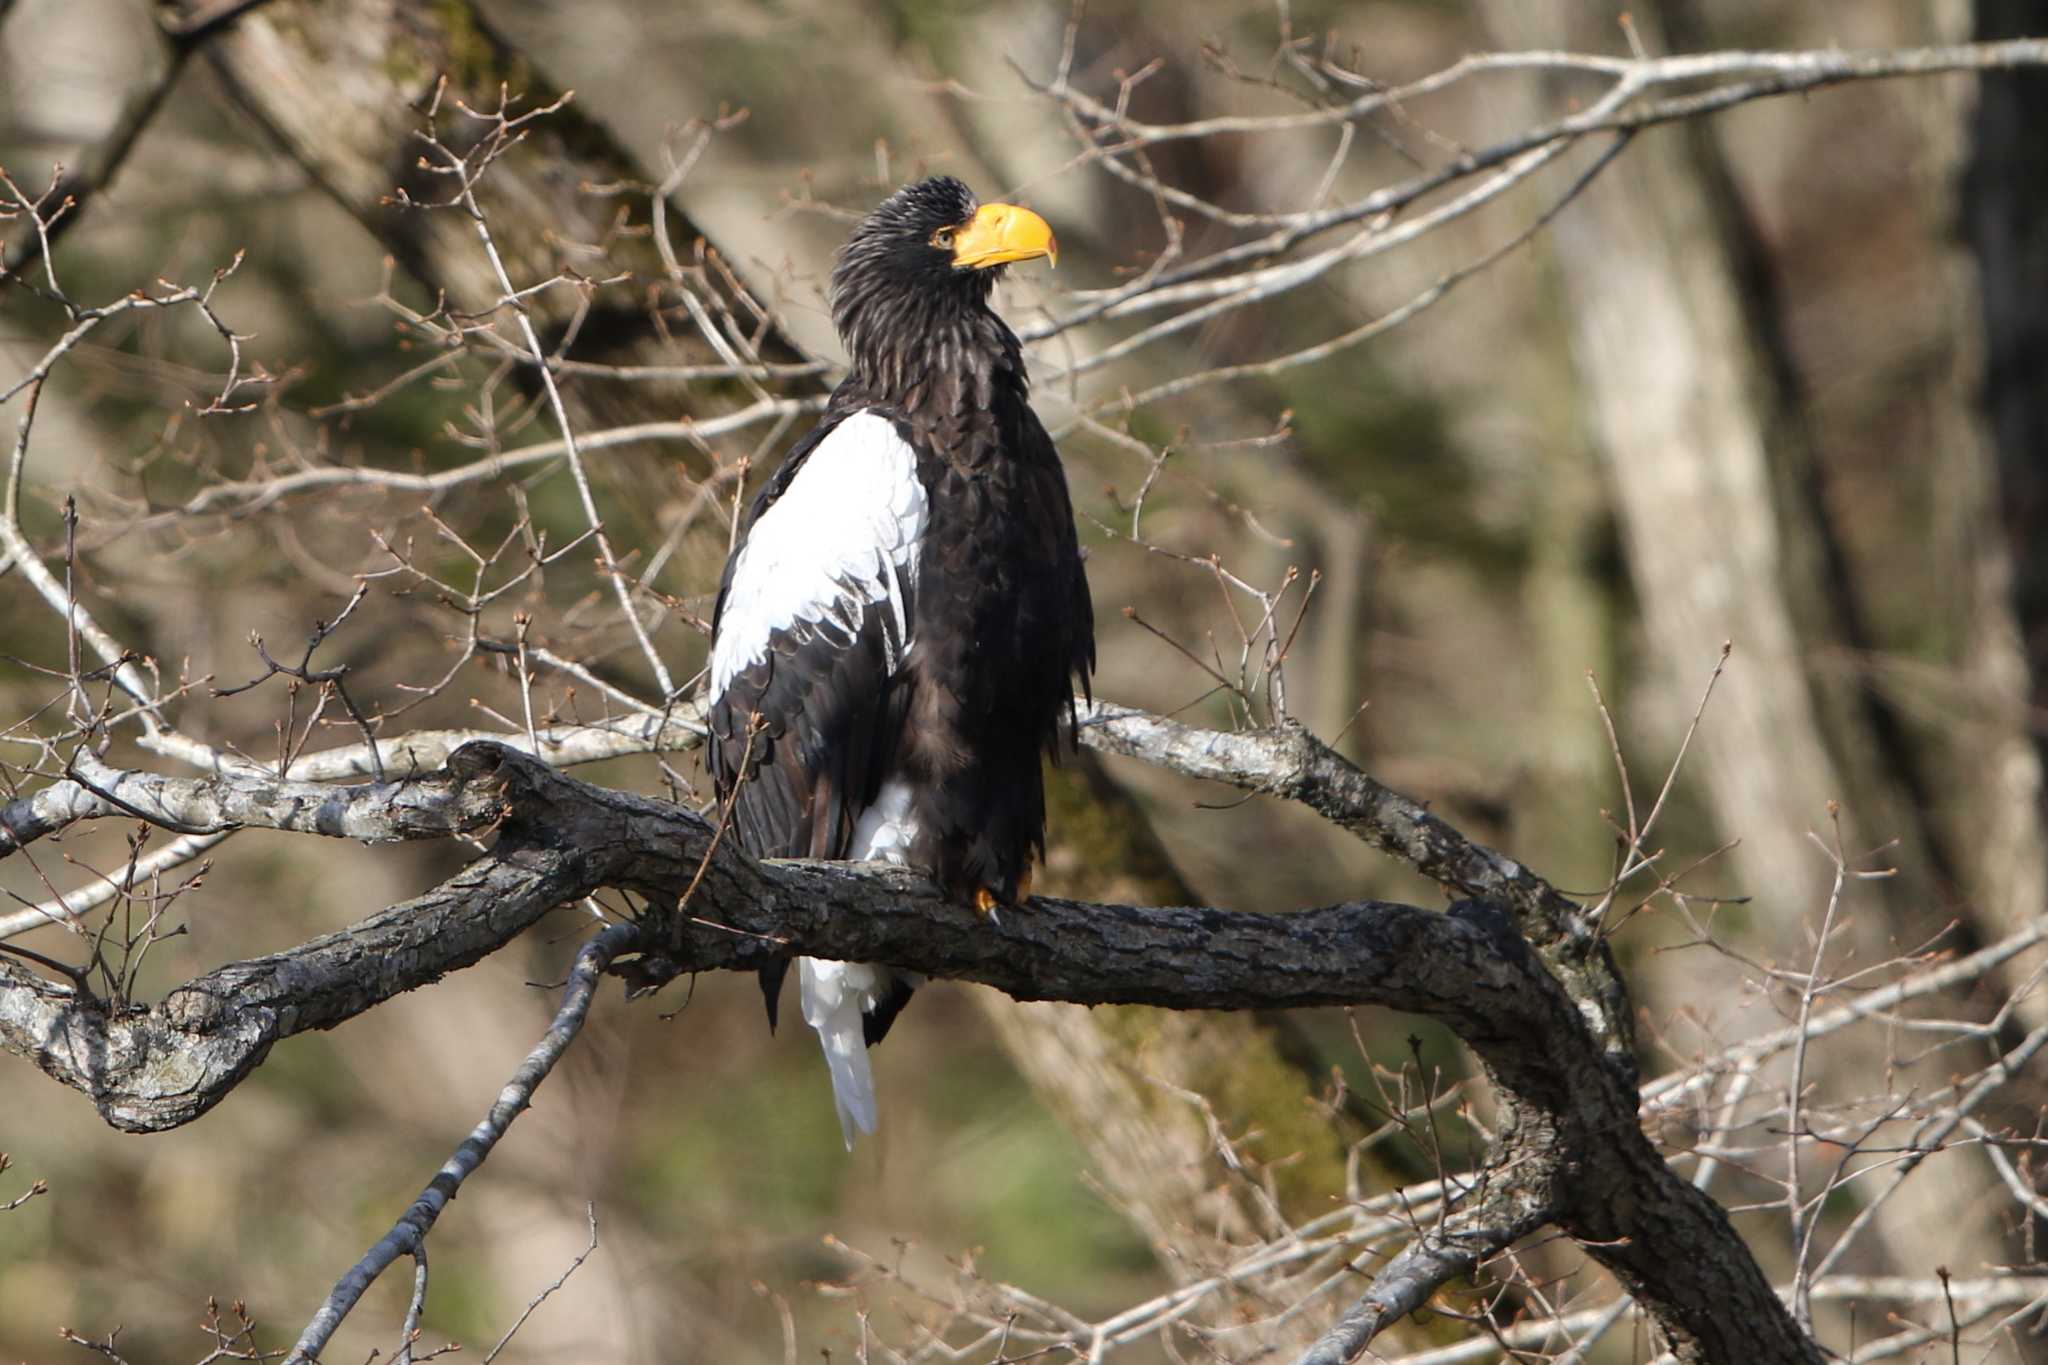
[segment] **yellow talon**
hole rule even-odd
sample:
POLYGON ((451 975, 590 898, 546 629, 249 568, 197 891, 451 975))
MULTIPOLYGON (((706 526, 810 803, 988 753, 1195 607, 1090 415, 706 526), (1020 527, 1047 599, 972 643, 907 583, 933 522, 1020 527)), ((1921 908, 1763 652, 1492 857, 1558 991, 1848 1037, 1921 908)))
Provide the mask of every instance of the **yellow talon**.
POLYGON ((1000 923, 998 911, 1006 905, 1020 905, 1031 896, 1032 868, 1027 867, 1018 878, 1015 899, 1006 903, 988 886, 978 887, 974 895, 974 906, 978 913, 995 922, 1000 923))

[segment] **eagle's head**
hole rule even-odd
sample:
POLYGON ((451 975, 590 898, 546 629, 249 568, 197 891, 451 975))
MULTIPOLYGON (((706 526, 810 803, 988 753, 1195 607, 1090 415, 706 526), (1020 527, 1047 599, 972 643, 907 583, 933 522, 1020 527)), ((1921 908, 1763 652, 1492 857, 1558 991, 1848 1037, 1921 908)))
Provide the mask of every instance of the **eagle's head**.
POLYGON ((896 389, 930 368, 991 368, 1014 356, 1017 342, 987 306, 992 286, 1008 263, 1043 257, 1054 260, 1058 246, 1046 221, 1028 209, 1001 203, 982 204, 960 180, 942 175, 905 186, 878 205, 853 231, 839 255, 830 286, 834 324, 852 356, 855 375, 885 390, 896 389))

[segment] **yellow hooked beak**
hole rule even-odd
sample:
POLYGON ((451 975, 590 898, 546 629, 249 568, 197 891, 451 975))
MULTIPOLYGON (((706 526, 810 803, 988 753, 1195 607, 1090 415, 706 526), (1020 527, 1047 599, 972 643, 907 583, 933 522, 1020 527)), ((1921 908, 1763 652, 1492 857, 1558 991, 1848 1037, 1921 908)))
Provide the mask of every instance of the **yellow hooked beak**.
POLYGON ((1027 209, 1003 203, 982 205, 971 221, 954 234, 953 263, 955 269, 983 268, 1044 256, 1056 265, 1057 244, 1051 229, 1044 219, 1027 209))

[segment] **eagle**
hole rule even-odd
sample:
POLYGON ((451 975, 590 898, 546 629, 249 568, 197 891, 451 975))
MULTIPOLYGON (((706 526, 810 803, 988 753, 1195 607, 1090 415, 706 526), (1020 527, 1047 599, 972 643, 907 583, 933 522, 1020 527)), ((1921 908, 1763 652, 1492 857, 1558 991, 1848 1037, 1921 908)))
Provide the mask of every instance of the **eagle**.
MULTIPOLYGON (((1056 239, 1043 217, 1016 205, 980 202, 962 181, 941 175, 896 190, 851 231, 831 273, 831 315, 851 362, 816 428, 795 445, 752 502, 717 593, 709 674, 707 765, 738 841, 753 856, 887 861, 927 871, 947 897, 991 915, 1028 897, 1032 860, 1044 850, 1043 762, 1073 733, 1075 688, 1086 691, 1094 662, 1092 609, 1063 468, 1054 443, 1030 406, 1020 341, 989 305, 993 287, 1011 263, 1056 256, 1056 239)), ((877 1124, 867 1047, 883 1038, 920 979, 882 966, 797 959, 803 1019, 820 1035, 846 1145, 877 1124)), ((789 960, 760 971, 771 1031, 789 960)))

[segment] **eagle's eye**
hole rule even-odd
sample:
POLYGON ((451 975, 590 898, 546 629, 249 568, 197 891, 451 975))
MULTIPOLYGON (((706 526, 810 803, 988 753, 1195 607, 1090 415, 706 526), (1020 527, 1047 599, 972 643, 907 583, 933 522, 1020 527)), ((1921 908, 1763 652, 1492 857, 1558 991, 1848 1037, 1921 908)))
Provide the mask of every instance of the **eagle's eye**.
POLYGON ((956 229, 952 227, 944 227, 934 233, 930 240, 933 247, 950 251, 953 247, 956 229))

